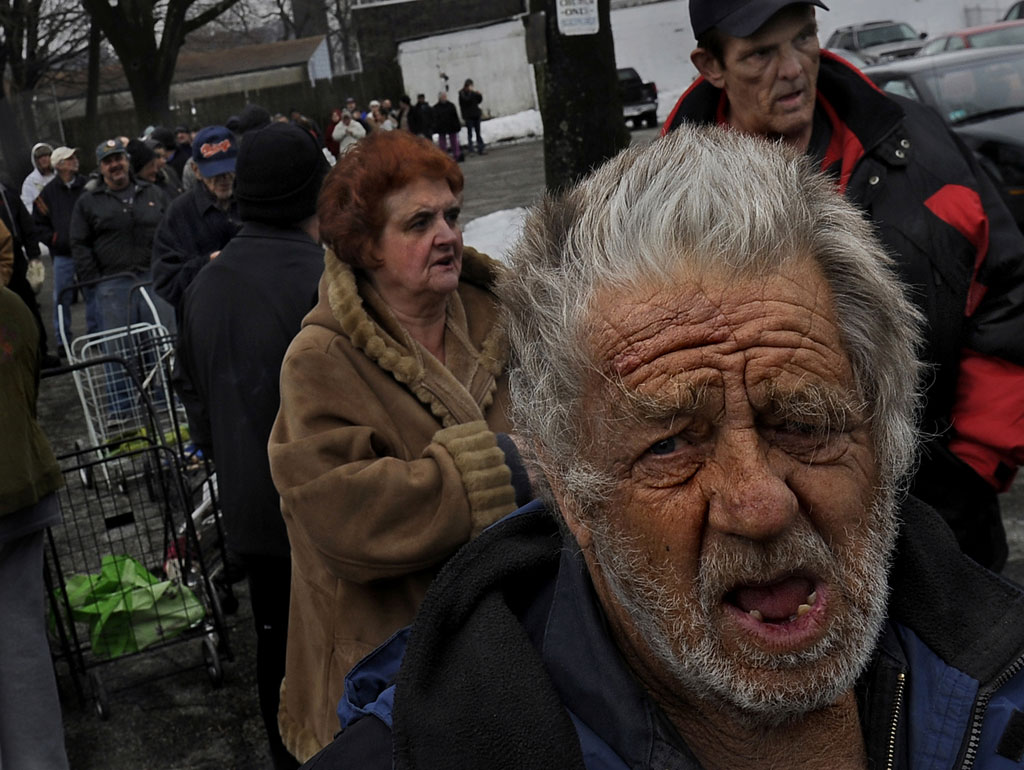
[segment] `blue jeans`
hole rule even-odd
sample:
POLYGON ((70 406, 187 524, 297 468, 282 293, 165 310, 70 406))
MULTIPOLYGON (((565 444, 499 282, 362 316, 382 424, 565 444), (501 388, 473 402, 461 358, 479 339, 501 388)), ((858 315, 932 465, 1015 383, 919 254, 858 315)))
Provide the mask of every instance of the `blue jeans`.
MULTIPOLYGON (((54 281, 53 290, 54 312, 54 333, 59 345, 64 345, 60 333, 60 316, 63 315, 65 333, 69 344, 74 338, 71 307, 74 293, 70 287, 75 283, 75 266, 72 256, 53 255, 54 281)), ((86 304, 86 330, 91 334, 101 330, 96 303, 94 286, 81 288, 86 304)))
POLYGON ((480 130, 481 123, 480 119, 465 119, 467 131, 467 140, 466 145, 468 149, 472 149, 473 143, 473 135, 475 130, 477 142, 477 151, 480 155, 485 151, 485 145, 480 130))

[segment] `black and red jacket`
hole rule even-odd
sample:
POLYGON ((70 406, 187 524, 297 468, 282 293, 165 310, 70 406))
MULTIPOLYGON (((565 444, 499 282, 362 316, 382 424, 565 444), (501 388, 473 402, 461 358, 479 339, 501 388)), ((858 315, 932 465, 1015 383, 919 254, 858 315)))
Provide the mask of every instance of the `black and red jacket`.
MULTIPOLYGON (((882 93, 856 69, 823 50, 817 84, 819 109, 824 111, 833 132, 821 168, 834 176, 841 191, 869 215, 928 324, 922 358, 934 368, 929 378, 923 427, 997 490, 1005 491, 1024 458, 1024 239, 988 176, 980 169, 973 156, 930 107, 882 93)), ((684 123, 727 123, 727 95, 701 77, 682 95, 662 129, 664 134, 684 123)))

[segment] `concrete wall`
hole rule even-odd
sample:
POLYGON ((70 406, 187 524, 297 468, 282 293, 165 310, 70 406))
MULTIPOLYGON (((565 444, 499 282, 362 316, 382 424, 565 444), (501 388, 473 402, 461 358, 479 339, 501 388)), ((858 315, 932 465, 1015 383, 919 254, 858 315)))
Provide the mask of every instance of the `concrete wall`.
POLYGON ((398 47, 398 60, 406 92, 414 98, 417 93, 424 93, 430 103, 436 102, 438 92, 446 85, 440 73, 448 75, 448 91, 453 101, 467 78, 473 78, 476 88, 485 96, 481 106, 485 118, 512 114, 537 107, 532 69, 526 59, 524 26, 518 19, 476 29, 466 30, 403 42, 398 47))

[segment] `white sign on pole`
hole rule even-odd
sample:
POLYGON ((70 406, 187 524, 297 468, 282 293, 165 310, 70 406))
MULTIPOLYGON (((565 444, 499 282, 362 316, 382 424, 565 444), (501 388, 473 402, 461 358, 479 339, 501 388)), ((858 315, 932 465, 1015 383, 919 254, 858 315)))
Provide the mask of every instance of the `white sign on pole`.
POLYGON ((557 16, 558 30, 561 35, 567 36, 596 34, 599 30, 598 0, 557 0, 557 16))

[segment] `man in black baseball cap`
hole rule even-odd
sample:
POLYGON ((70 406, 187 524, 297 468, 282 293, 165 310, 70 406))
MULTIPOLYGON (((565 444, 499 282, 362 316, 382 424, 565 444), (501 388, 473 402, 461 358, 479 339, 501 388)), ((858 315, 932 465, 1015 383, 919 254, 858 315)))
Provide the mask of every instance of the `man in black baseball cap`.
POLYGON ((828 11, 826 4, 816 0, 804 3, 794 3, 790 0, 698 0, 690 2, 689 11, 694 35, 698 38, 713 27, 724 33, 736 37, 747 37, 756 31, 781 9, 790 5, 814 5, 828 11))
POLYGON ((702 77, 681 97, 663 129, 668 133, 683 123, 719 123, 743 132, 781 140, 809 156, 872 219, 928 323, 927 345, 922 353, 930 372, 921 427, 929 437, 911 492, 937 508, 952 527, 964 551, 981 564, 999 571, 1008 552, 996 494, 1006 490, 1024 457, 1024 423, 1007 421, 1006 414, 1024 414, 1024 239, 991 181, 938 115, 919 103, 882 93, 847 62, 819 48, 814 6, 825 9, 821 2, 774 0, 689 0, 690 16, 698 46, 690 56, 702 77))

